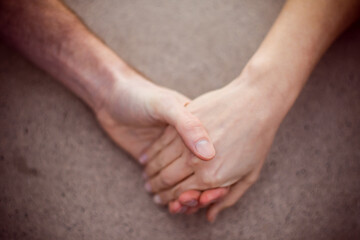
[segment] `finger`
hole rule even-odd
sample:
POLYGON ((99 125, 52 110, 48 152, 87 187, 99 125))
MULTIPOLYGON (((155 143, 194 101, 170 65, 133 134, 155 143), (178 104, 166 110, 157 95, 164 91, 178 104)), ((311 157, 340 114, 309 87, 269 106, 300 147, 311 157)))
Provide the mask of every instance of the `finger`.
POLYGON ((229 191, 229 187, 220 187, 222 188, 218 188, 207 190, 206 190, 202 193, 200 197, 199 202, 200 207, 205 207, 220 200, 222 198, 227 195, 229 191))
POLYGON ((168 145, 156 155, 153 159, 149 160, 149 161, 146 166, 144 172, 146 177, 148 178, 153 176, 158 173, 162 169, 180 157, 183 152, 185 147, 180 137, 177 137, 168 145))
POLYGON ((209 222, 213 222, 215 221, 217 216, 222 210, 231 206, 235 204, 243 195, 257 180, 260 174, 262 166, 264 162, 264 159, 261 163, 256 166, 254 170, 241 180, 231 186, 230 191, 227 196, 226 196, 220 201, 216 203, 210 207, 207 213, 207 217, 209 222))
POLYGON ((191 176, 181 182, 171 189, 160 192, 154 196, 153 201, 154 199, 154 202, 161 205, 166 204, 170 201, 176 199, 180 196, 180 194, 186 191, 195 189, 202 190, 206 189, 206 186, 204 185, 199 184, 197 179, 195 175, 191 175, 191 176))
POLYGON ((190 207, 194 207, 198 205, 199 204, 199 200, 201 195, 201 192, 196 190, 190 190, 185 192, 184 192, 179 196, 178 201, 183 205, 190 207))
POLYGON ((174 186, 179 182, 187 177, 191 174, 193 173, 193 171, 191 167, 186 163, 187 159, 187 155, 185 154, 184 154, 160 171, 159 174, 148 180, 144 187, 148 190, 150 190, 154 193, 168 189, 174 186))
POLYGON ((158 139, 140 156, 139 161, 141 164, 145 164, 155 157, 158 153, 160 151, 163 149, 174 140, 177 135, 177 132, 175 128, 171 126, 168 126, 160 137, 159 139, 158 139))
POLYGON ((180 212, 182 206, 179 201, 175 200, 176 201, 171 201, 168 205, 168 209, 171 214, 176 214, 180 212))
POLYGON ((188 208, 185 213, 186 215, 190 215, 196 213, 199 209, 199 207, 188 207, 188 208))
POLYGON ((226 196, 220 201, 216 203, 210 207, 207 213, 207 218, 209 222, 213 222, 215 221, 217 216, 222 210, 231 206, 235 204, 242 195, 248 190, 251 185, 250 183, 244 180, 241 180, 241 181, 232 186, 230 191, 227 196, 226 196))
POLYGON ((170 201, 168 208, 170 213, 173 214, 180 214, 184 213, 188 211, 188 207, 186 206, 184 206, 179 203, 180 202, 176 200, 171 202, 170 201))
POLYGON ((188 207, 186 206, 182 206, 179 211, 178 213, 180 214, 185 213, 188 209, 188 207))
POLYGON ((168 104, 164 104, 167 106, 166 109, 162 109, 162 112, 165 113, 164 117, 167 122, 171 125, 175 127, 177 131, 182 138, 185 144, 193 154, 203 160, 208 160, 212 159, 215 155, 215 149, 205 128, 199 119, 192 114, 189 110, 182 105, 176 104, 169 109, 168 104))

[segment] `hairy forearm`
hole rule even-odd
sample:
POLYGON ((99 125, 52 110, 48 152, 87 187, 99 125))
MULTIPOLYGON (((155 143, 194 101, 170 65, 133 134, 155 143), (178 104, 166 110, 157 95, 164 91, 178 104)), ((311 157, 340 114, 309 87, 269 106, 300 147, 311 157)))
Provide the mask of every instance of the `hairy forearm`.
POLYGON ((115 80, 122 76, 133 73, 131 69, 120 59, 103 43, 88 30, 75 14, 74 14, 58 0, 39 0, 35 1, 19 0, 0 0, 0 35, 3 40, 17 49, 37 65, 49 73, 68 87, 94 109, 96 109, 100 107, 104 98, 113 85, 115 80))
MULTIPOLYGON (((267 92, 265 96, 272 100, 275 108, 276 108, 281 119, 286 114, 291 107, 318 61, 326 50, 337 37, 353 22, 358 18, 360 7, 360 0, 288 0, 273 26, 259 48, 245 68, 243 74, 248 75, 252 85, 259 88, 265 89, 267 92), (276 102, 280 104, 274 104, 276 102)), ((245 80, 240 78, 239 82, 245 80)))

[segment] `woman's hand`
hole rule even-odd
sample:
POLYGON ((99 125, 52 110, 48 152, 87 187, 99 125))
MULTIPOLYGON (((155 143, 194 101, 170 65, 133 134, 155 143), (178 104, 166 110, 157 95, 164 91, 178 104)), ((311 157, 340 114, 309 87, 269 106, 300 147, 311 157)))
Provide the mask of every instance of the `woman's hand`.
MULTIPOLYGON (((164 133, 146 152, 150 160, 145 169, 145 174, 148 180, 145 186, 147 190, 156 193, 153 200, 160 204, 167 204, 171 201, 177 199, 181 193, 190 190, 202 190, 213 189, 212 192, 219 191, 218 187, 231 187, 229 194, 213 206, 209 212, 211 219, 223 208, 235 202, 257 179, 278 127, 285 113, 282 105, 281 96, 277 94, 275 90, 265 85, 259 86, 265 81, 258 81, 258 79, 272 76, 267 74, 249 74, 245 71, 240 77, 231 84, 221 89, 205 94, 194 100, 188 105, 188 109, 201 120, 208 131, 215 146, 217 154, 213 160, 208 162, 201 161, 187 149, 173 128, 168 128, 164 133)), ((200 204, 196 207, 206 206, 210 201, 206 199, 206 195, 211 197, 210 191, 205 191, 201 196, 198 192, 193 198, 200 204)), ((179 209, 179 202, 172 202, 170 209, 179 209)), ((227 194, 227 190, 223 189, 220 195, 211 199, 214 200, 227 194)), ((197 210, 193 208, 189 212, 197 210)))
MULTIPOLYGON (((230 192, 221 201, 210 208, 208 217, 212 220, 220 210, 234 203, 258 177, 265 158, 273 140, 276 131, 280 123, 293 104, 313 69, 322 55, 334 40, 353 22, 359 17, 360 2, 356 0, 343 1, 339 6, 338 0, 326 1, 309 1, 288 0, 273 26, 239 78, 231 84, 224 88, 201 96, 189 105, 189 109, 201 120, 209 132, 217 151, 216 158, 209 162, 200 161, 186 150, 177 136, 173 137, 169 129, 149 150, 150 161, 145 172, 149 179, 146 188, 156 194, 154 198, 156 202, 165 204, 172 200, 176 200, 183 191, 192 190, 187 197, 201 200, 204 194, 194 190, 201 190, 231 186, 230 192), (167 146, 159 152, 160 146, 167 146)), ((171 203, 169 208, 180 206, 181 199, 171 203)))

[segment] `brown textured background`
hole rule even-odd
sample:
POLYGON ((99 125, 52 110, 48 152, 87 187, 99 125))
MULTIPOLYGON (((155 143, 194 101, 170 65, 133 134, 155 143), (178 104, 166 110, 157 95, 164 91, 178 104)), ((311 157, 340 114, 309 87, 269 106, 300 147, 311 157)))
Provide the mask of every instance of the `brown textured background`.
MULTIPOLYGON (((0 43, 0 239, 168 239, 222 239, 360 239, 360 31, 360 23, 351 28, 333 45, 320 62, 293 108, 281 126, 259 180, 236 206, 223 213, 215 224, 208 224, 205 220, 204 212, 193 216, 171 216, 164 209, 157 207, 143 189, 140 167, 120 149, 113 144, 99 128, 89 109, 65 88, 4 45, 0 43)), ((198 0, 151 0, 67 0, 68 5, 113 49, 122 57, 157 83, 173 88, 191 97, 195 97, 210 90, 223 86, 237 76, 262 40, 281 8, 283 1, 277 0, 198 0)))

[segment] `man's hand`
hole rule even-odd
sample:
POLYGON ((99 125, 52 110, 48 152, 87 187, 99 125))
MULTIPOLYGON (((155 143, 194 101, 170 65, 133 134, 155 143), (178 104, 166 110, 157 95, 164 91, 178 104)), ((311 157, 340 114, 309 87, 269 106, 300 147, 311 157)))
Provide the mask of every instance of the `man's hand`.
POLYGON ((188 147, 195 155, 207 161, 215 156, 215 151, 207 134, 200 121, 183 106, 188 102, 187 98, 176 92, 152 84, 131 68, 100 40, 86 28, 79 18, 58 0, 44 0, 34 1, 20 0, 14 1, 0 0, 0 37, 8 43, 13 46, 41 68, 50 74, 66 86, 91 107, 96 114, 102 126, 114 140, 142 162, 146 162, 146 155, 140 156, 141 152, 158 136, 167 124, 174 126, 188 147))
POLYGON ((172 125, 181 136, 182 140, 191 151, 202 159, 207 160, 214 157, 215 152, 208 135, 201 123, 185 106, 190 100, 184 96, 174 91, 154 85, 143 77, 132 70, 127 76, 125 80, 119 80, 119 85, 115 85, 109 93, 103 104, 96 112, 97 117, 101 125, 111 138, 134 157, 139 160, 140 163, 145 164, 148 159, 148 155, 143 151, 147 148, 158 138, 168 124, 172 125), (127 82, 127 84, 123 84, 122 81, 127 82))

